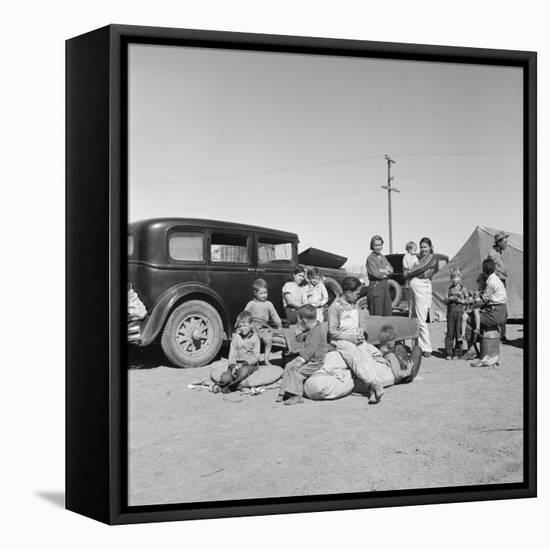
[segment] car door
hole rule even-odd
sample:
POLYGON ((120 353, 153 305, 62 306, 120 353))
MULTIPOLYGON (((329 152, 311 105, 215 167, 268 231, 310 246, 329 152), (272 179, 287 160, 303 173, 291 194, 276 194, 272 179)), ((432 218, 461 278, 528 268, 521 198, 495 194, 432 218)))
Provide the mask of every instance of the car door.
POLYGON ((230 322, 234 322, 237 316, 244 308, 248 301, 253 298, 252 284, 256 276, 256 272, 253 260, 253 249, 254 241, 252 232, 228 228, 229 229, 210 229, 208 241, 208 285, 221 296, 227 306, 230 322))
POLYGON ((297 241, 288 237, 282 237, 265 233, 256 233, 255 245, 256 261, 256 271, 257 277, 265 279, 268 285, 269 299, 274 305, 281 317, 285 318, 282 300, 282 288, 286 282, 290 280, 292 273, 298 264, 297 259, 297 241))

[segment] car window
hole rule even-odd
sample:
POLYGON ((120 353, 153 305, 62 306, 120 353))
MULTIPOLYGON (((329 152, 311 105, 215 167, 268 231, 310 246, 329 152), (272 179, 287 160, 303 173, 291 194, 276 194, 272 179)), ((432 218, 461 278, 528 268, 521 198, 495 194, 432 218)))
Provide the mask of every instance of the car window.
POLYGON ((291 263, 292 259, 293 243, 286 241, 280 241, 262 238, 258 243, 258 261, 260 264, 281 263, 291 263))
POLYGON ((204 249, 203 247, 204 237, 203 233, 190 231, 188 232, 175 232, 170 235, 169 240, 169 254, 172 259, 179 261, 193 261, 197 262, 204 261, 204 249))
POLYGON ((132 256, 132 255, 134 251, 134 239, 133 235, 128 235, 128 256, 132 256))
POLYGON ((248 236, 240 234, 216 233, 211 233, 211 245, 210 249, 211 258, 211 262, 216 263, 228 263, 245 264, 249 263, 248 246, 248 236))

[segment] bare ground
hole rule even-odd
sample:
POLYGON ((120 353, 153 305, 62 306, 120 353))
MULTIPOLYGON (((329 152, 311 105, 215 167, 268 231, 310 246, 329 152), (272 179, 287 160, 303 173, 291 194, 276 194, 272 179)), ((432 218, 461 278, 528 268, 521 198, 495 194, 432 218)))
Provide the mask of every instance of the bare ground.
MULTIPOLYGON (((214 394, 205 389, 188 389, 188 385, 208 378, 209 366, 198 369, 179 369, 168 367, 158 349, 131 355, 129 377, 129 505, 140 505, 388 490, 518 482, 523 479, 523 383, 523 326, 510 324, 507 335, 513 342, 501 347, 501 365, 496 368, 472 368, 467 361, 446 361, 437 355, 424 360, 418 378, 411 384, 389 388, 380 404, 370 406, 364 396, 354 395, 332 402, 305 401, 303 405, 289 407, 274 402, 276 391, 270 388, 260 395, 214 394)), ((443 341, 445 324, 437 323, 429 326, 435 346, 443 341)))

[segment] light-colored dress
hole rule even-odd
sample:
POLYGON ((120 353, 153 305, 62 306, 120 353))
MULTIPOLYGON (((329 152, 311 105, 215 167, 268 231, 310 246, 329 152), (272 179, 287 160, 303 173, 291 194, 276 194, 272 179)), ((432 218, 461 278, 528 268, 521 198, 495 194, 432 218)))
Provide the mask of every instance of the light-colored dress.
POLYGON ((315 307, 317 315, 317 320, 321 323, 324 319, 324 307, 328 301, 328 293, 325 286, 322 282, 320 282, 315 286, 310 284, 306 287, 304 293, 307 303, 315 307))
POLYGON ((282 298, 286 316, 289 324, 295 324, 297 321, 295 311, 297 309, 294 305, 290 305, 288 301, 288 296, 294 299, 293 301, 299 305, 298 307, 307 303, 305 293, 304 291, 305 287, 300 285, 293 281, 289 281, 282 287, 282 298))
POLYGON ((305 287, 299 285, 293 281, 289 281, 282 287, 282 295, 283 303, 284 307, 294 307, 289 304, 287 300, 287 295, 293 297, 295 302, 303 305, 308 302, 305 301, 304 291, 305 287))

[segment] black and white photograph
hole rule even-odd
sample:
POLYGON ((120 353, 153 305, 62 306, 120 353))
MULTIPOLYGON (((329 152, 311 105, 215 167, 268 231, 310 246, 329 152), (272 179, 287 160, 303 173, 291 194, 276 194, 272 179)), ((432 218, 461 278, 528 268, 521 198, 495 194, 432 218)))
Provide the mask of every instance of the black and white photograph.
POLYGON ((8 548, 105 549, 299 549, 514 550, 541 547, 550 510, 550 477, 543 471, 550 452, 547 346, 549 198, 548 174, 550 39, 544 3, 465 0, 458 5, 430 0, 384 2, 297 0, 253 0, 41 2, 32 0, 4 5, 2 209, 3 233, 2 357, 2 546, 8 548))
POLYGON ((524 308, 524 69, 514 66, 131 43, 127 50, 128 311, 127 358, 127 502, 130 507, 314 496, 521 484, 525 479, 524 428, 525 379, 524 308))

